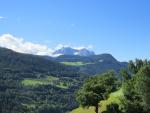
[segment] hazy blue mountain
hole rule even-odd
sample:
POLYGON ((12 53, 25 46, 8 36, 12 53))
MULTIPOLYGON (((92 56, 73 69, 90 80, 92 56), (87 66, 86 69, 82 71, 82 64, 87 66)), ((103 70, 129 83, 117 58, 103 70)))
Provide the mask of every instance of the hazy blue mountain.
POLYGON ((90 56, 96 54, 94 52, 84 48, 80 49, 76 49, 69 47, 63 47, 61 48, 56 50, 52 53, 54 56, 65 55, 75 55, 86 56, 90 56))

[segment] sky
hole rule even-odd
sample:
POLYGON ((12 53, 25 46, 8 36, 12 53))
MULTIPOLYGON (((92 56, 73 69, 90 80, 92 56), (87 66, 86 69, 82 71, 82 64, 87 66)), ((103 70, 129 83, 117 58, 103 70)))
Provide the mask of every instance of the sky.
MULTIPOLYGON (((150 0, 0 0, 0 43, 4 45, 7 43, 6 39, 10 37, 16 40, 20 40, 30 45, 30 49, 38 47, 43 49, 44 52, 46 50, 51 51, 51 49, 55 48, 59 45, 68 45, 74 47, 93 47, 93 50, 98 54, 105 53, 109 53, 119 60, 122 61, 134 60, 136 58, 140 58, 145 59, 150 57, 150 8, 150 0)), ((9 38, 9 42, 11 41, 9 38)))

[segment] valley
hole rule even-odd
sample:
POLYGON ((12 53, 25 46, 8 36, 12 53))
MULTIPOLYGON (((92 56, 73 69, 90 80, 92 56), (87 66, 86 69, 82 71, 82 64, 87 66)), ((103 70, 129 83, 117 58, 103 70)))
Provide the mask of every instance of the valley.
POLYGON ((120 62, 115 59, 112 55, 108 54, 103 54, 91 56, 66 55, 62 55, 57 57, 40 56, 15 52, 9 49, 4 48, 0 48, 0 104, 0 112, 3 113, 95 113, 110 113, 108 112, 117 113, 121 113, 125 111, 131 112, 130 104, 133 100, 132 108, 136 108, 131 110, 133 110, 141 109, 140 113, 145 113, 141 106, 147 106, 142 104, 138 105, 136 102, 140 103, 142 100, 139 92, 147 93, 142 88, 138 89, 143 84, 145 88, 149 89, 147 84, 148 82, 143 83, 143 79, 149 81, 149 78, 145 79, 141 75, 145 76, 149 75, 149 67, 150 61, 146 60, 142 60, 136 59, 135 61, 125 62, 120 62), (138 106, 139 108, 134 107, 138 106))
POLYGON ((150 0, 0 0, 0 113, 150 113, 150 40, 150 0))
MULTIPOLYGON (((58 113, 63 113, 68 112, 77 107, 78 105, 75 99, 75 93, 83 83, 87 79, 91 76, 99 73, 99 72, 111 69, 107 63, 116 62, 116 65, 120 63, 114 59, 114 58, 108 55, 108 57, 98 56, 69 56, 69 55, 53 58, 28 54, 24 54, 15 52, 11 50, 3 48, 0 48, 0 72, 1 84, 0 82, 1 91, 0 96, 4 95, 6 96, 8 91, 10 92, 11 96, 14 95, 16 99, 18 100, 16 101, 13 97, 10 103, 17 102, 20 104, 14 104, 17 108, 19 112, 37 113, 45 113, 49 112, 58 113), (107 69, 101 68, 97 68, 99 67, 97 63, 101 58, 107 62, 99 65, 107 69), (94 65, 97 71, 91 72, 91 74, 87 70, 91 69, 94 65), (13 82, 10 85, 10 79, 13 82), (13 93, 17 92, 17 95, 15 95, 13 93)), ((123 68, 119 65, 118 65, 118 69, 123 68)), ((6 107, 8 103, 4 103, 4 99, 3 102, 6 107)), ((12 111, 11 108, 6 111, 12 111)), ((13 111, 16 113, 18 111, 13 111)), ((5 98, 9 97, 2 97, 5 98)))

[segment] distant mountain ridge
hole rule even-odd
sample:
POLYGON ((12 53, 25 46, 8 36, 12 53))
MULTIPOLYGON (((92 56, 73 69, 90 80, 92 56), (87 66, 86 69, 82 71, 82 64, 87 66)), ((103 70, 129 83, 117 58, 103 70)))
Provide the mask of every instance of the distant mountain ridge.
POLYGON ((92 46, 88 45, 90 46, 84 46, 74 47, 66 45, 58 44, 55 48, 51 48, 46 45, 32 43, 32 42, 25 41, 24 39, 15 37, 10 34, 2 34, 4 35, 0 36, 0 47, 2 47, 13 50, 14 51, 21 53, 37 55, 39 55, 46 56, 44 55, 55 57, 61 55, 74 55, 87 56, 96 54, 94 52, 89 49, 92 48, 92 46))
POLYGON ((66 66, 57 62, 49 60, 46 59, 41 56, 28 54, 24 54, 16 52, 13 51, 9 49, 3 48, 0 47, 0 69, 8 68, 10 69, 17 70, 21 72, 32 73, 36 72, 37 73, 44 73, 51 72, 56 73, 56 72, 58 73, 62 71, 76 71, 78 70, 74 68, 69 66, 66 66))
POLYGON ((69 47, 62 47, 62 48, 55 50, 52 54, 52 56, 56 56, 65 55, 75 55, 84 56, 88 56, 95 55, 94 51, 89 50, 85 48, 79 49, 77 49, 69 47))
POLYGON ((48 72, 59 73, 63 71, 71 71, 84 73, 90 75, 95 75, 101 73, 103 73, 109 70, 114 70, 117 74, 123 68, 127 68, 127 62, 120 62, 114 58, 111 54, 104 54, 96 55, 92 53, 84 55, 74 55, 75 50, 70 48, 58 49, 58 50, 55 54, 62 52, 68 55, 61 55, 57 57, 43 56, 34 55, 28 54, 24 54, 18 53, 8 49, 2 48, 0 48, 0 68, 6 67, 16 69, 20 69, 20 71, 33 72, 48 72), (68 53, 69 50, 70 53, 68 53), (69 65, 72 64, 74 65, 69 65))
POLYGON ((72 64, 77 67, 78 67, 80 72, 89 74, 90 75, 95 75, 101 73, 103 73, 109 70, 113 70, 117 73, 119 73, 122 68, 125 68, 126 70, 128 63, 126 62, 121 62, 117 60, 110 54, 105 53, 105 54, 94 55, 88 56, 71 55, 62 55, 54 58, 50 58, 50 59, 55 61, 58 62, 69 65, 73 65, 72 64), (74 65, 76 64, 81 64, 79 65, 74 65))

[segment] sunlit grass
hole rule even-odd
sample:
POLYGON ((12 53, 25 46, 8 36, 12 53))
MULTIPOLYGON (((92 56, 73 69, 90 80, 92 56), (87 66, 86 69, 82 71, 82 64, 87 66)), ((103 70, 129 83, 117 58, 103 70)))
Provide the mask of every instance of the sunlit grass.
POLYGON ((49 76, 45 78, 27 78, 22 81, 22 84, 25 86, 31 86, 35 87, 41 85, 50 85, 48 84, 52 85, 56 86, 56 87, 64 89, 68 89, 69 85, 60 81, 59 82, 59 78, 51 76, 49 76))
POLYGON ((61 82, 60 83, 56 85, 58 87, 64 89, 68 89, 68 85, 61 82))
POLYGON ((29 104, 21 104, 24 106, 28 108, 29 109, 35 109, 36 108, 36 104, 31 103, 29 104))
POLYGON ((124 99, 124 95, 122 89, 119 90, 110 94, 108 99, 106 100, 101 101, 100 104, 101 108, 100 111, 102 112, 107 110, 107 106, 113 103, 115 104, 119 104, 118 105, 122 103, 120 102, 124 99))
POLYGON ((69 113, 95 113, 94 108, 95 107, 91 107, 87 108, 89 109, 85 108, 79 107, 81 108, 78 108, 74 110, 71 112, 69 113))
POLYGON ((44 85, 53 84, 53 82, 59 79, 59 78, 51 76, 49 76, 45 78, 38 78, 40 79, 36 78, 35 79, 31 78, 27 78, 22 81, 22 84, 26 86, 33 86, 44 85))
MULTIPOLYGON (((104 100, 99 103, 100 107, 99 112, 102 113, 102 112, 107 110, 107 105, 110 105, 112 103, 120 104, 123 99, 124 99, 124 95, 122 91, 122 89, 119 90, 110 94, 108 99, 106 100, 104 100)), ((95 107, 85 108, 80 107, 76 109, 75 109, 71 112, 69 113, 95 113, 94 108, 95 107)))
POLYGON ((92 64, 94 63, 90 63, 78 62, 59 62, 66 65, 75 66, 81 66, 91 64, 92 64))

